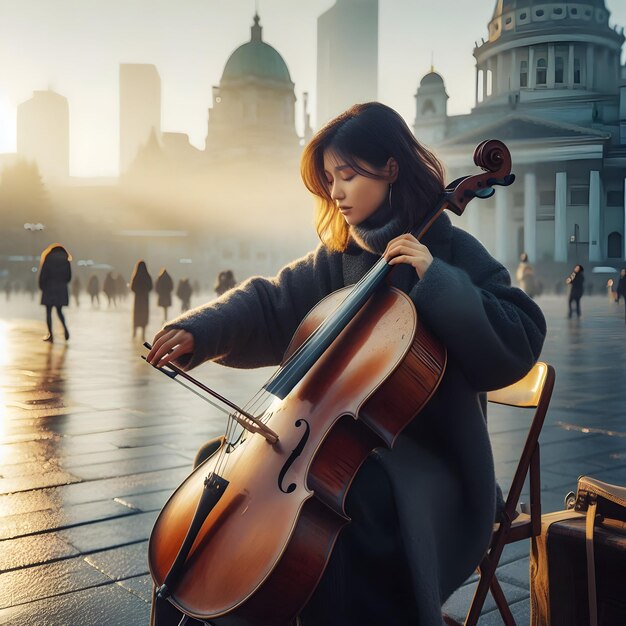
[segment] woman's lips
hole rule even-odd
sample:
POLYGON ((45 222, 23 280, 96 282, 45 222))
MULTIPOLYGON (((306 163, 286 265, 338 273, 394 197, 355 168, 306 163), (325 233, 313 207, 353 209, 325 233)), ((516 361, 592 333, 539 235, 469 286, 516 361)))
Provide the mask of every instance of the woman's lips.
POLYGON ((349 211, 353 208, 352 207, 346 206, 340 206, 339 209, 342 213, 349 211))

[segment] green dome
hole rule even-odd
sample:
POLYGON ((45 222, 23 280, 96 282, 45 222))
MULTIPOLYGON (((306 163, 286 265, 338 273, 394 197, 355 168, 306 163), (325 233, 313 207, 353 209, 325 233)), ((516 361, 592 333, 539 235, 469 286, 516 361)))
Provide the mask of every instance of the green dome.
POLYGON ((226 63, 222 77, 222 81, 227 80, 234 80, 252 76, 263 79, 292 84, 288 68, 281 55, 271 46, 262 41, 261 34, 262 29, 259 23, 259 18, 256 14, 254 18, 255 23, 251 28, 251 40, 237 48, 231 55, 226 63))
POLYGON ((422 78, 420 82, 420 86, 442 86, 444 83, 443 79, 441 75, 431 70, 431 71, 422 78))

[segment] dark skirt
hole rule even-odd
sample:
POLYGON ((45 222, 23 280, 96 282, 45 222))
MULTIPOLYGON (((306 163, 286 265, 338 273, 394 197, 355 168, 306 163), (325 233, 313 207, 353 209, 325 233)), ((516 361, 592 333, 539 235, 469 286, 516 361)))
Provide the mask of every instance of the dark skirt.
POLYGON ((398 519, 390 481, 373 453, 360 469, 347 495, 346 510, 352 521, 341 531, 327 567, 319 584, 301 615, 302 626, 380 626, 387 623, 396 626, 414 626, 420 622, 412 587, 411 576, 401 538, 398 519))

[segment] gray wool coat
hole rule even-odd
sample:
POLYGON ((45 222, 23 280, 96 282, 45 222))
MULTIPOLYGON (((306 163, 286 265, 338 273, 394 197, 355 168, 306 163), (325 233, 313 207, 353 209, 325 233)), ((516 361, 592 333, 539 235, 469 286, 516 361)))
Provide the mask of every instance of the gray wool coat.
MULTIPOLYGON (((422 240, 435 258, 421 281, 410 265, 399 266, 392 279, 414 302, 419 318, 447 347, 448 363, 442 382, 427 406, 399 436, 393 449, 376 449, 366 463, 385 473, 397 514, 397 529, 376 528, 371 533, 398 532, 410 573, 410 583, 418 613, 414 626, 441 624, 441 605, 473 572, 488 546, 494 518, 496 492, 492 454, 486 426, 485 391, 509 385, 527 373, 539 356, 547 329, 539 307, 522 290, 511 286, 508 272, 470 234, 452 226, 446 214, 440 216, 422 240)), ((331 252, 323 246, 286 267, 273 279, 253 277, 215 302, 193 309, 167 325, 187 330, 194 335, 194 351, 182 363, 188 370, 209 359, 228 366, 246 368, 279 364, 294 331, 310 309, 330 292, 358 281, 379 257, 352 244, 344 253, 331 252)), ((357 503, 376 497, 357 476, 348 495, 357 503)))

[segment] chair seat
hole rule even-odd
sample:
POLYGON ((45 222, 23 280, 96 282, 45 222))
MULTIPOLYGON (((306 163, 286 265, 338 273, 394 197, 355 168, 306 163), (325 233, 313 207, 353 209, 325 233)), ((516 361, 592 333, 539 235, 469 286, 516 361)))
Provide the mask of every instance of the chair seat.
MULTIPOLYGON (((524 513, 519 513, 512 523, 509 531, 507 534, 508 539, 506 543, 510 543, 516 541, 527 538, 530 539, 532 535, 531 515, 524 513)), ((500 523, 494 523, 493 527, 492 542, 495 537, 500 527, 500 523)))

